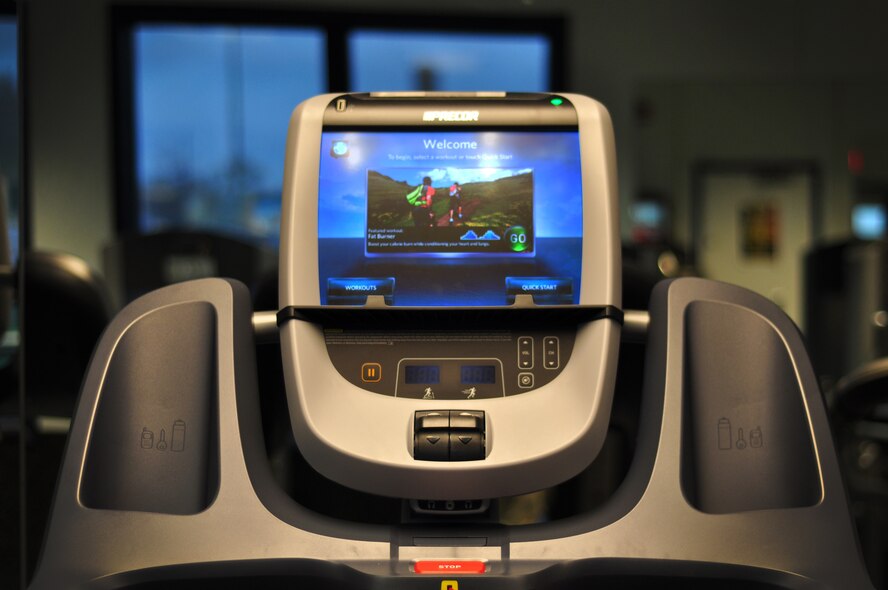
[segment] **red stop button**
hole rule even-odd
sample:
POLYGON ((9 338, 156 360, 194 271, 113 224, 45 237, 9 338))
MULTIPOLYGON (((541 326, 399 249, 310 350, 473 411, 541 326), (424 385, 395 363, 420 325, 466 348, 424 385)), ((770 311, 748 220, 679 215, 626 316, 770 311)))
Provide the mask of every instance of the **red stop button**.
POLYGON ((484 561, 472 560, 424 560, 414 562, 414 572, 418 574, 436 574, 440 575, 451 574, 459 575, 466 574, 483 574, 486 570, 486 565, 484 561))

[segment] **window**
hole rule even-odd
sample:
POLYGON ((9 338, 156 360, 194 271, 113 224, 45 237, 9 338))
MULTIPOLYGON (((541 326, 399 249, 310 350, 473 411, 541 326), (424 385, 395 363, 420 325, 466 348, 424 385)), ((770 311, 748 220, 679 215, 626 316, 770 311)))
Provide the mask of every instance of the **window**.
POLYGON ((304 98, 327 91, 414 90, 486 90, 541 91, 563 86, 561 61, 564 25, 561 19, 437 19, 431 27, 427 18, 380 15, 297 13, 287 11, 134 9, 114 8, 115 37, 117 45, 117 153, 118 230, 145 233, 169 229, 195 229, 219 232, 270 246, 277 246, 286 132, 291 111, 304 98))
POLYGON ((209 229, 258 240, 276 241, 279 222, 279 206, 288 119, 295 103, 326 90, 325 36, 322 30, 247 26, 140 25, 134 31, 133 47, 136 173, 139 208, 139 230, 148 232, 174 227, 209 229))
POLYGON ((3 210, 0 215, 5 214, 11 257, 13 261, 17 258, 19 224, 19 163, 17 73, 17 30, 16 19, 14 15, 0 13, 0 206, 3 210))
POLYGON ((544 91, 549 89, 550 41, 543 34, 494 34, 440 33, 416 31, 360 30, 349 35, 349 50, 351 86, 354 91, 452 90, 457 91, 488 90, 531 91, 544 91))

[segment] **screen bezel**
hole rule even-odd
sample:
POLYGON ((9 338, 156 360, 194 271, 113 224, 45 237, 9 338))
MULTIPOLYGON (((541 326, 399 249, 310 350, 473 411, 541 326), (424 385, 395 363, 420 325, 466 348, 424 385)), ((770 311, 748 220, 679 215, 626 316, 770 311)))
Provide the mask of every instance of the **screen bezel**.
MULTIPOLYGON (((379 108, 362 108, 371 102, 369 95, 331 94, 318 96, 301 103, 293 113, 288 138, 284 184, 280 270, 280 307, 320 305, 318 254, 318 172, 320 166, 321 136, 323 128, 356 128, 375 121, 373 129, 386 125, 404 128, 421 126, 424 109, 471 108, 478 110, 485 127, 503 126, 509 129, 542 127, 555 124, 577 125, 579 129, 582 191, 584 195, 582 263, 579 305, 621 307, 619 220, 616 155, 611 118, 604 106, 590 98, 575 94, 519 96, 503 93, 499 96, 484 99, 443 96, 389 98, 379 101, 379 108), (357 113, 347 108, 337 113, 337 105, 344 102, 358 104, 357 113), (553 97, 561 98, 567 108, 553 109, 548 102, 553 97)), ((445 128, 442 124, 430 123, 427 128, 445 128)), ((479 128, 480 124, 470 124, 466 129, 479 128)))

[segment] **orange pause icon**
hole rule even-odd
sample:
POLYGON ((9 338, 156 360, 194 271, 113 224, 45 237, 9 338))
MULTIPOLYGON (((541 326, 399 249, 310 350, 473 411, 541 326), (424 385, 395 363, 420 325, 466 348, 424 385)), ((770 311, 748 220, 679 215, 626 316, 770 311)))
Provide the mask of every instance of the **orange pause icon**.
POLYGON ((380 382, 381 378, 381 365, 378 363, 363 363, 361 371, 361 375, 362 381, 370 383, 380 382))

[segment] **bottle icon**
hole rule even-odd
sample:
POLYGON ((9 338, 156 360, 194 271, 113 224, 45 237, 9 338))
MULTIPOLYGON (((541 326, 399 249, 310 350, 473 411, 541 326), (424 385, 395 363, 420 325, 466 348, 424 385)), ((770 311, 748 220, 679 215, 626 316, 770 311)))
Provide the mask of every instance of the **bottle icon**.
POLYGON ((149 449, 153 448, 154 444, 154 433, 146 428, 148 427, 143 427, 143 430, 141 434, 141 441, 140 445, 142 449, 149 449))
POLYGON ((763 445, 762 432, 760 427, 756 427, 756 428, 750 431, 749 438, 749 443, 750 447, 755 448, 761 448, 763 445))
POLYGON ((743 429, 738 427, 738 438, 736 442, 736 447, 738 450, 742 450, 746 448, 747 444, 743 437, 743 429))
POLYGON ((718 431, 718 450, 730 450, 732 447, 731 423, 728 419, 724 417, 718 420, 717 433, 718 431))
POLYGON ((168 446, 168 445, 165 439, 165 430, 161 428, 159 439, 156 445, 156 449, 160 451, 166 451, 168 446))
POLYGON ((178 419, 173 423, 170 450, 174 452, 180 452, 184 451, 185 445, 186 424, 182 419, 178 419))

